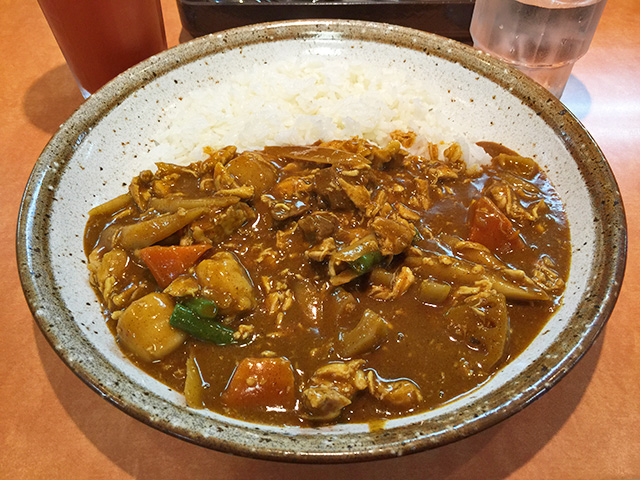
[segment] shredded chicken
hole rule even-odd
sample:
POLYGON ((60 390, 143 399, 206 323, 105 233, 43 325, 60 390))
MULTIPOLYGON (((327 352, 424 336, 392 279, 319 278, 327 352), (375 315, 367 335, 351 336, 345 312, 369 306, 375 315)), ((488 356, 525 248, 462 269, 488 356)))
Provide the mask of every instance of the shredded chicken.
POLYGON ((256 215, 254 210, 247 204, 243 202, 240 202, 227 208, 221 212, 216 212, 211 215, 205 215, 199 220, 193 223, 190 227, 190 233, 196 243, 200 243, 215 244, 223 241, 250 220, 254 219, 256 215))
POLYGON ((89 256, 88 263, 91 284, 99 291, 107 303, 107 308, 113 311, 124 309, 135 300, 142 297, 153 290, 153 287, 145 277, 135 272, 136 268, 127 253, 123 249, 116 248, 103 254, 100 250, 94 249, 89 256), (135 281, 131 281, 132 275, 135 281))
POLYGON ((236 332, 234 332, 233 336, 236 341, 245 341, 252 337, 254 333, 255 329, 253 325, 247 324, 240 324, 236 332))
POLYGON ((540 218, 542 213, 546 210, 546 203, 541 199, 528 208, 525 208, 518 199, 517 190, 511 187, 505 182, 499 182, 487 189, 487 194, 494 202, 499 209, 504 212, 507 217, 516 221, 523 222, 536 222, 540 218))
POLYGON ((180 298, 181 297, 192 297, 197 296, 200 290, 200 286, 196 278, 191 275, 182 275, 174 280, 165 288, 164 292, 174 297, 180 298))
POLYGON ((378 300, 393 300, 407 292, 410 287, 415 281, 415 276, 410 268, 406 266, 403 266, 393 280, 392 288, 390 289, 384 286, 377 285, 373 285, 370 290, 370 296, 378 300))
POLYGON ((371 202, 370 193, 364 186, 360 185, 354 185, 350 183, 342 178, 337 178, 338 183, 345 192, 349 198, 358 209, 365 211, 371 202))
POLYGON ((311 378, 309 383, 302 393, 303 403, 311 418, 319 420, 331 420, 336 418, 341 414, 344 407, 350 404, 356 393, 363 390, 368 386, 365 373, 362 368, 365 363, 364 360, 359 359, 346 362, 331 363, 319 368, 311 378))
POLYGON ((555 269, 556 267, 555 263, 549 256, 543 255, 534 267, 534 271, 532 275, 533 280, 542 288, 547 291, 556 292, 564 291, 565 283, 555 269))
POLYGON ((336 247, 335 240, 331 237, 324 239, 321 244, 313 247, 306 251, 305 254, 308 258, 314 261, 319 262, 323 261, 330 255, 336 251, 336 247))
POLYGON ((372 370, 367 373, 368 392, 375 398, 391 406, 405 410, 415 408, 424 400, 421 391, 413 382, 404 379, 391 381, 382 381, 372 370))
POLYGON ((376 234, 382 255, 396 255, 401 253, 410 246, 413 239, 416 234, 416 229, 411 223, 400 217, 392 219, 388 218, 377 217, 372 221, 371 226, 376 234))

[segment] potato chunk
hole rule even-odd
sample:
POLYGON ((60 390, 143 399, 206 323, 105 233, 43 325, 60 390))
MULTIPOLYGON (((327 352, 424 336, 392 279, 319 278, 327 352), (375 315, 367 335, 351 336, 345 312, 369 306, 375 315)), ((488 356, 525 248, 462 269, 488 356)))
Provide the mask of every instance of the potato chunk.
POLYGON ((226 165, 227 171, 237 180, 240 185, 247 185, 253 187, 256 195, 260 195, 275 185, 277 179, 276 170, 263 155, 256 152, 246 152, 233 159, 226 165))
POLYGON ((124 312, 117 322, 117 337, 123 347, 142 360, 149 362, 163 358, 178 348, 187 339, 187 334, 172 327, 169 323, 175 304, 171 296, 163 293, 151 293, 132 303, 124 312))

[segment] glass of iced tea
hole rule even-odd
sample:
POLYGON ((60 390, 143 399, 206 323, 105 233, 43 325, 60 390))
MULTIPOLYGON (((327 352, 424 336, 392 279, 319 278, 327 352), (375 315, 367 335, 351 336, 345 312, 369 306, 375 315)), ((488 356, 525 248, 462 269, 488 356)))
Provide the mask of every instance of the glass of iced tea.
POLYGON ((606 0, 476 0, 471 25, 471 34, 474 42, 474 46, 511 64, 541 84, 559 98, 561 96, 575 62, 587 52, 606 3, 606 0))
POLYGON ((110 80, 130 67, 152 55, 166 49, 167 45, 160 0, 38 0, 40 6, 70 69, 80 87, 82 94, 86 98, 110 80))

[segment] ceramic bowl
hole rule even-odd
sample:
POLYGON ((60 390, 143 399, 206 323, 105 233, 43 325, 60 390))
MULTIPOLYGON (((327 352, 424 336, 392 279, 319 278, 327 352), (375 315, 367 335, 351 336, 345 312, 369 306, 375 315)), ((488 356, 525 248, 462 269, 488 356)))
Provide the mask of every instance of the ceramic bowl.
POLYGON ((307 462, 349 462, 397 456, 446 444, 478 432, 516 413, 550 388, 576 363, 594 341, 612 311, 622 280, 626 255, 625 217, 618 188, 603 154, 583 127, 556 98, 521 74, 463 44, 420 31, 383 24, 333 20, 319 21, 305 20, 244 27, 197 39, 158 55, 129 70, 88 99, 55 134, 37 162, 28 183, 21 208, 17 238, 19 268, 25 294, 37 324, 60 357, 89 386, 128 414, 162 431, 212 449, 265 459, 307 462), (123 192, 124 186, 140 170, 150 168, 145 155, 154 147, 153 134, 163 122, 166 108, 189 91, 212 79, 220 82, 259 63, 312 55, 346 61, 365 60, 401 68, 444 88, 444 114, 473 138, 499 142, 535 158, 543 166, 565 203, 573 241, 572 264, 563 304, 528 349, 476 390, 432 411, 387 422, 384 428, 372 431, 365 425, 340 425, 311 428, 262 426, 231 419, 211 412, 187 408, 182 396, 143 373, 123 357, 103 320, 101 309, 89 282, 82 240, 88 209, 123 192))

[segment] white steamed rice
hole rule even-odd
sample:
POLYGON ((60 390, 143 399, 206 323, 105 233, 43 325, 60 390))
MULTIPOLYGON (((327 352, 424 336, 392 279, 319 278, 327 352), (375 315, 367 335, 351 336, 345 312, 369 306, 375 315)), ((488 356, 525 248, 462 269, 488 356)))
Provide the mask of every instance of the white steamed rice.
POLYGON ((389 135, 393 130, 414 131, 420 140, 415 147, 418 152, 429 142, 445 145, 455 141, 460 143, 465 153, 469 154, 469 143, 446 124, 440 112, 440 104, 446 96, 425 80, 400 69, 376 65, 318 58, 300 62, 283 62, 258 66, 251 72, 244 72, 226 80, 212 83, 189 93, 166 112, 168 127, 156 134, 157 147, 151 151, 156 161, 166 161, 185 164, 204 159, 203 147, 219 148, 234 144, 239 150, 260 149, 268 145, 305 145, 321 140, 347 139, 358 135, 383 146, 390 140, 389 135))

